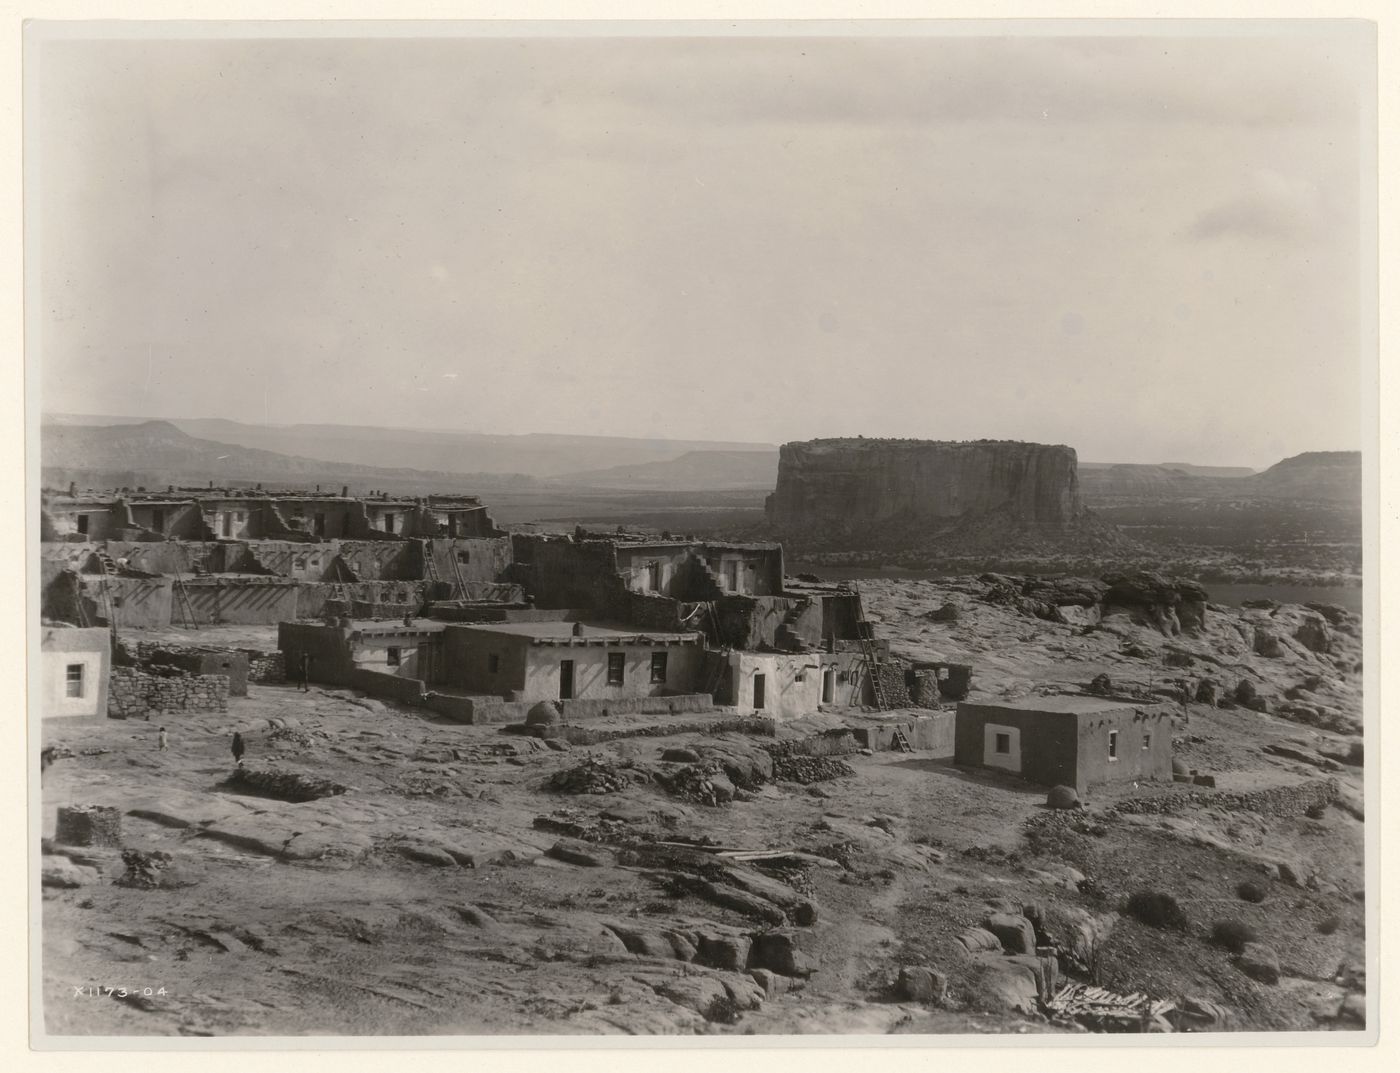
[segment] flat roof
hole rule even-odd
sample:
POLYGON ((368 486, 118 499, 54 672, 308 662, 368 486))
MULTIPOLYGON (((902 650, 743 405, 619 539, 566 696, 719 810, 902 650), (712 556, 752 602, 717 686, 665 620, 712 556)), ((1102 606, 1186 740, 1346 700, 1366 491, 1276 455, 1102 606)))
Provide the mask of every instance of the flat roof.
POLYGON ((402 618, 394 619, 350 619, 350 627, 353 631, 363 634, 402 634, 443 631, 448 624, 442 621, 425 618, 414 618, 406 625, 402 618))
POLYGON ((694 632, 648 631, 630 627, 582 623, 582 635, 574 635, 576 623, 567 621, 537 621, 532 622, 475 623, 451 624, 456 627, 527 638, 535 642, 641 641, 668 642, 688 642, 698 640, 699 634, 694 632))
POLYGON ((613 539, 588 537, 589 541, 598 540, 613 543, 618 550, 641 550, 654 547, 692 547, 720 551, 730 550, 739 551, 773 551, 782 548, 779 542, 733 542, 696 539, 648 539, 626 538, 613 539))
POLYGON ((974 707, 1055 714, 1089 715, 1125 709, 1155 707, 1159 702, 1146 701, 1138 702, 1069 694, 1033 696, 1011 700, 989 701, 965 701, 961 703, 974 707))

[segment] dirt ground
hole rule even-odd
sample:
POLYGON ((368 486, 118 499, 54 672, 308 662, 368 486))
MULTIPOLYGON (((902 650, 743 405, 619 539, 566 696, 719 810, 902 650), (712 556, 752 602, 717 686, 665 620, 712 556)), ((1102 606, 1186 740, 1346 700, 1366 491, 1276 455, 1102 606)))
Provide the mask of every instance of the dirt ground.
MULTIPOLYGON (((1309 815, 1281 815, 1202 802, 1167 813, 1115 812, 1120 800, 1185 792, 1162 782, 1094 792, 1072 822, 1047 822, 1044 788, 955 768, 946 758, 896 752, 842 756, 852 773, 808 784, 759 778, 714 806, 666 788, 686 762, 660 759, 669 748, 761 766, 764 740, 732 731, 660 731, 582 747, 468 726, 340 690, 254 685, 223 714, 165 715, 170 747, 159 750, 155 723, 113 720, 82 726, 46 721, 43 742, 71 752, 42 775, 46 859, 74 885, 44 887, 42 949, 45 1023, 52 1034, 166 1035, 991 1032, 1076 1030, 1010 1006, 953 938, 994 912, 1035 905, 1047 921, 1083 922, 1094 934, 1093 980, 1110 990, 1223 1005, 1235 1029, 1360 1028, 1337 1013, 1364 990, 1364 886, 1359 767, 1326 761, 1355 739, 1258 712, 1193 704, 1179 712, 1178 753, 1234 791, 1336 778, 1342 796, 1309 815), (121 810, 124 847, 171 854, 162 887, 121 886, 121 849, 51 846, 58 806, 107 805, 121 810), (229 743, 236 730, 248 741, 244 768, 303 773, 346 786, 345 793, 297 803, 237 791, 229 743), (1259 983, 1210 934, 1221 919, 1240 920, 1279 955, 1279 982, 1259 983), (620 777, 609 793, 557 793, 544 783, 592 756, 620 777), (1185 914, 1177 928, 1150 927, 1123 909, 1138 890, 1170 892, 1185 914), (931 966, 949 978, 946 1002, 915 1002, 895 985, 904 966, 931 966), (781 860, 725 864, 684 842, 731 850, 790 850, 781 860), (758 899, 714 897, 743 883, 758 899), (1256 902, 1238 896, 1245 881, 1263 892, 1256 902)), ((1001 696, 1085 682, 1098 672, 1146 684, 1182 673, 1161 663, 1172 648, 1280 691, 1307 674, 1321 676, 1328 705, 1361 716, 1351 651, 1332 658, 1291 650, 1266 662, 1240 643, 1251 612, 1216 611, 1202 636, 1173 638, 1126 620, 1089 633, 978 602, 972 583, 884 582, 866 586, 866 604, 900 654, 973 662, 976 696, 1001 696), (958 623, 932 623, 924 614, 951 599, 964 605, 958 623), (1147 655, 1122 656, 1126 638, 1147 655)), ((636 730, 666 717, 635 717, 636 730)), ((1062 958, 1063 979, 1081 978, 1062 958)))

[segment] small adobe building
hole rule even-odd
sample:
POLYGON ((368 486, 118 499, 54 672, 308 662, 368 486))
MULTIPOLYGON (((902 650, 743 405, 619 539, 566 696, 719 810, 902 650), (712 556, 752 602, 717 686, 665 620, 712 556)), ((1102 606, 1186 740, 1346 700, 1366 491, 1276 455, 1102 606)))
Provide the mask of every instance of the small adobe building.
POLYGON ((448 684, 469 693, 488 694, 529 701, 612 700, 696 693, 705 658, 703 638, 699 633, 639 630, 634 628, 566 621, 491 622, 450 628, 445 633, 443 652, 448 684))
POLYGON ((957 765, 1005 771, 1045 786, 1067 785, 1082 794, 1095 785, 1125 781, 1172 780, 1171 707, 1108 698, 1062 695, 993 702, 960 702, 957 709, 954 760, 957 765))
POLYGON ((79 628, 46 624, 41 627, 41 717, 104 718, 108 715, 108 693, 112 648, 110 631, 106 628, 79 628))

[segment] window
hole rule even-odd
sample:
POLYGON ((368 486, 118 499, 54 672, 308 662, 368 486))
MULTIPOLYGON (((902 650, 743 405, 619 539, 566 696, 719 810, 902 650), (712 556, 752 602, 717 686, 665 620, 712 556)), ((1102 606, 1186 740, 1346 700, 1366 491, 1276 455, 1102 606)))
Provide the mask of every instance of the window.
POLYGON ((1118 731, 1110 731, 1108 739, 1108 756, 1110 761, 1114 761, 1118 759, 1118 731))
POLYGON ((651 656, 650 677, 651 683, 665 683, 667 678, 667 664, 668 656, 666 652, 653 652, 651 656))
POLYGON ((387 664, 392 667, 400 666, 401 660, 401 651, 399 647, 389 647, 387 650, 387 664))
POLYGON ((80 698, 84 696, 84 674, 85 668, 83 664, 68 664, 66 669, 65 696, 73 698, 80 698))
POLYGON ((1011 751, 1010 733, 996 733, 994 741, 994 750, 997 754, 1004 755, 1009 755, 1011 751))
POLYGON ((1142 743, 1142 750, 1149 750, 1151 743, 1151 733, 1144 733, 1142 743))
POLYGON ((464 550, 457 550, 457 559, 460 564, 468 564, 470 561, 470 556, 468 551, 464 550))
POLYGON ((495 653, 488 654, 488 671, 493 674, 498 673, 500 665, 500 659, 499 655, 495 653))
POLYGON ((608 653, 607 684, 612 685, 620 685, 624 683, 625 663, 625 652, 608 653))

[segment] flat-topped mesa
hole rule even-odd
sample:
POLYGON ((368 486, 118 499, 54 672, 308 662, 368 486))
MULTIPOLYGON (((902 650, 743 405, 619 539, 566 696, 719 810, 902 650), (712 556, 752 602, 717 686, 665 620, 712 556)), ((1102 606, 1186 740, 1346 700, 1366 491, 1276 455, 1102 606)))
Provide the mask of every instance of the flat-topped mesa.
POLYGON ((918 545, 945 538, 970 550, 1025 538, 1037 540, 1077 536, 1090 520, 1079 494, 1076 453, 1071 447, 1007 441, 949 442, 863 439, 819 439, 782 445, 777 487, 766 503, 769 525, 782 538, 808 547, 918 545))

